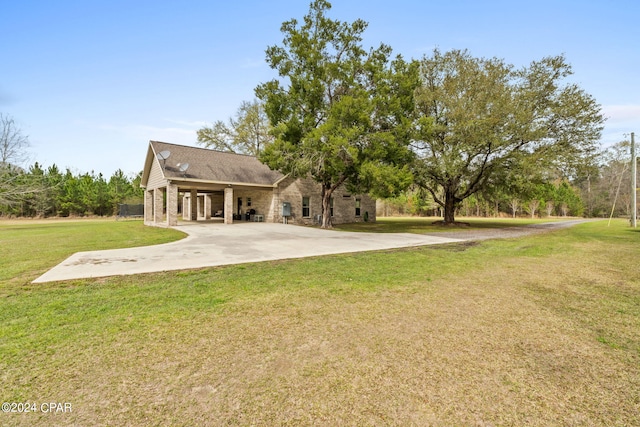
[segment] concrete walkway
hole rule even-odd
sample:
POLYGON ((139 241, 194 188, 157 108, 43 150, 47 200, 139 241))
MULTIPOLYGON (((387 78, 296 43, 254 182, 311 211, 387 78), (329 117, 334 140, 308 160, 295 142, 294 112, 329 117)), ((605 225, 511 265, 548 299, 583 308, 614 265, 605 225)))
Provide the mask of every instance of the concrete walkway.
POLYGON ((494 238, 512 238, 571 226, 587 220, 568 221, 544 223, 527 226, 480 230, 461 230, 431 234, 342 232, 301 226, 266 223, 236 223, 232 225, 201 223, 188 224, 173 227, 186 233, 188 237, 175 242, 160 245, 122 249, 81 252, 76 253, 32 282, 39 283, 83 278, 102 277, 198 268, 245 263, 397 248, 440 244, 494 238))
POLYGON ((167 244, 123 249, 82 252, 76 253, 32 282, 39 283, 84 278, 101 277, 209 267, 234 264, 335 254, 459 242, 465 239, 431 235, 423 235, 404 233, 365 233, 343 232, 291 225, 264 223, 238 223, 230 225, 208 223, 180 225, 175 228, 189 234, 185 239, 167 244))

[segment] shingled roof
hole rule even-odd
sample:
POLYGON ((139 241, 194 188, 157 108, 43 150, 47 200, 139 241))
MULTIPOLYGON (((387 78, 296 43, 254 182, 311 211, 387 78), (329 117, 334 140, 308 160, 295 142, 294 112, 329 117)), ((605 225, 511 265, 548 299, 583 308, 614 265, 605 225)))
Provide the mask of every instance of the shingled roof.
POLYGON ((209 149, 179 145, 156 141, 150 141, 150 148, 143 176, 143 182, 150 166, 148 161, 153 160, 164 162, 160 160, 156 160, 157 154, 163 151, 169 151, 170 155, 164 163, 163 172, 166 179, 178 178, 219 183, 229 183, 266 186, 273 186, 285 176, 279 172, 274 171, 253 156, 218 151, 209 149), (177 165, 189 163, 188 169, 184 172, 180 171, 177 165), (151 154, 153 158, 149 158, 151 154))

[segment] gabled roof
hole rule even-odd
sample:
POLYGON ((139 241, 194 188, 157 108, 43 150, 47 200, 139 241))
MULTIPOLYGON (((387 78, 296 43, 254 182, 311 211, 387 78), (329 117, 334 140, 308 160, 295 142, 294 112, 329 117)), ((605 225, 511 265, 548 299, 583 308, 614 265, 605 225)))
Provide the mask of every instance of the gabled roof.
POLYGON ((141 182, 142 186, 146 186, 153 162, 158 162, 165 179, 190 180, 201 182, 266 186, 274 186, 284 178, 284 174, 272 170, 253 156, 217 151, 209 149, 179 145, 156 141, 150 141, 141 182), (171 154, 165 161, 157 159, 157 154, 163 151, 167 151, 171 154), (183 172, 178 168, 178 164, 183 165, 189 163, 188 169, 183 172))

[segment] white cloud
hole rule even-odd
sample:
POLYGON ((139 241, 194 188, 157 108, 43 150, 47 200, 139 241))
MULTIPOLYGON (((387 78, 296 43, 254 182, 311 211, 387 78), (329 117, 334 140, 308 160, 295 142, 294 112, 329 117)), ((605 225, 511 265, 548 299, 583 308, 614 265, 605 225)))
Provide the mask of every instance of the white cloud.
POLYGON ((635 122, 640 124, 640 105, 635 105, 631 104, 629 105, 607 105, 603 106, 603 111, 604 115, 608 118, 608 122, 618 123, 627 122, 635 122))
POLYGON ((603 114, 607 119, 602 137, 603 146, 607 146, 629 138, 629 134, 632 132, 640 133, 640 105, 629 104, 627 105, 605 105, 602 109, 603 114))
POLYGON ((264 58, 244 58, 241 68, 246 69, 266 67, 267 64, 264 58))
POLYGON ((164 121, 171 123, 180 125, 185 126, 191 128, 200 128, 207 125, 207 123, 203 121, 188 121, 182 120, 168 119, 164 119, 164 121))
POLYGON ((142 124, 136 124, 120 126, 112 125, 104 125, 100 126, 101 129, 119 134, 121 140, 130 141, 144 141, 155 140, 172 143, 186 145, 194 145, 196 140, 196 131, 205 124, 202 122, 189 122, 166 119, 165 121, 176 124, 180 124, 184 127, 174 126, 157 126, 142 124))

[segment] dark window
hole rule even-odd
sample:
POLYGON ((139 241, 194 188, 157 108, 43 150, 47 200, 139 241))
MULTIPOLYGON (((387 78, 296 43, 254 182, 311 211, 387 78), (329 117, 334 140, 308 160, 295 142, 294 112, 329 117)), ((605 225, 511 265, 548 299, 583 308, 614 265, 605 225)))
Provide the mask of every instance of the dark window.
POLYGON ((305 217, 310 217, 310 208, 309 197, 303 197, 302 202, 302 216, 305 217))
POLYGON ((355 214, 356 216, 360 216, 361 214, 361 199, 356 199, 355 204, 355 214))
POLYGON ((330 199, 330 216, 333 217, 334 215, 334 199, 332 196, 330 199))

